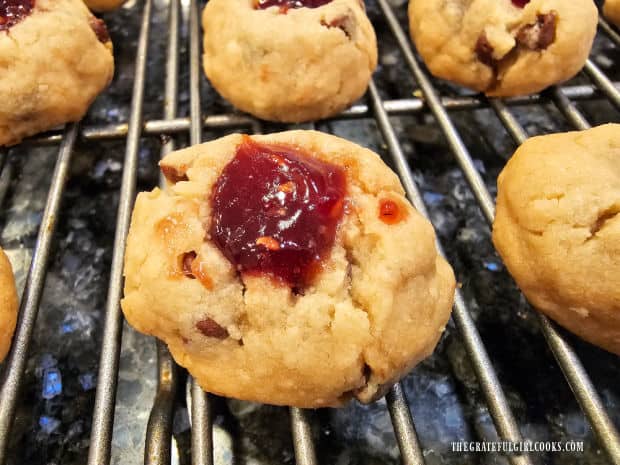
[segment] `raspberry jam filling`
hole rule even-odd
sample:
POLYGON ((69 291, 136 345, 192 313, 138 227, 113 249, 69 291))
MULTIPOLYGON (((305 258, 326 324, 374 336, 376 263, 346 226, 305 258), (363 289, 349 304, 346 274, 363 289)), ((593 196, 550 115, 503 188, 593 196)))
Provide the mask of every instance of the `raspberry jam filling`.
POLYGON ((247 274, 268 274, 299 291, 309 284, 314 276, 320 269, 321 262, 329 253, 334 243, 337 227, 343 215, 346 186, 345 174, 342 168, 313 158, 290 146, 259 144, 246 137, 237 150, 235 157, 225 168, 214 186, 211 202, 213 212, 210 234, 212 240, 227 258, 241 272, 247 274))
POLYGON ((516 7, 523 8, 531 1, 529 0, 511 0, 512 2, 516 7))
POLYGON ((35 0, 0 0, 0 31, 8 30, 10 28, 21 21, 30 14, 34 6, 35 0))
POLYGON ((333 0, 257 0, 255 3, 255 9, 265 9, 274 6, 278 6, 284 13, 289 9, 304 8, 317 8, 322 6, 331 2, 333 0))
POLYGON ((392 200, 388 199, 384 199, 380 201, 379 210, 379 216, 380 220, 389 225, 397 224, 406 219, 407 215, 407 211, 401 207, 398 203, 392 200))

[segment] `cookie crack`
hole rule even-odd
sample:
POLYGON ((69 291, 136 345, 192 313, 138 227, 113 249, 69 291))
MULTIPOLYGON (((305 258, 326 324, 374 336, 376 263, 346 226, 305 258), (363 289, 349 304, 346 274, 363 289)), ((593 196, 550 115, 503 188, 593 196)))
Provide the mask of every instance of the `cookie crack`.
POLYGON ((525 227, 523 229, 528 233, 535 236, 540 237, 542 237, 545 231, 533 229, 525 227))
POLYGON ((370 312, 365 307, 354 295, 352 291, 353 279, 352 266, 359 266, 359 262, 355 259, 352 253, 352 248, 348 247, 344 245, 346 259, 347 261, 347 295, 351 300, 356 309, 363 311, 368 317, 369 323, 371 323, 370 312))
POLYGON ((362 381, 358 386, 352 389, 345 391, 338 396, 338 401, 343 404, 354 398, 358 399, 361 403, 362 401, 359 396, 363 394, 363 392, 368 386, 372 370, 365 360, 363 354, 361 354, 361 373, 360 373, 362 381))
POLYGON ((615 218, 620 214, 620 206, 613 206, 599 213, 596 220, 590 225, 590 235, 585 242, 588 242, 595 238, 601 231, 607 225, 615 218))
MULTIPOLYGON (((364 312, 368 321, 368 332, 370 337, 374 340, 374 327, 370 311, 353 293, 353 266, 359 267, 360 263, 353 254, 353 247, 349 246, 343 241, 343 247, 345 251, 345 257, 347 261, 346 292, 356 310, 364 312)), ((367 362, 365 354, 367 347, 360 347, 359 357, 359 361, 361 376, 361 383, 355 388, 341 394, 338 399, 344 403, 353 398, 357 399, 361 402, 367 403, 371 401, 364 394, 368 389, 373 371, 371 366, 367 362)), ((358 226, 362 227, 361 222, 358 217, 358 226)))
POLYGON ((353 26, 351 17, 347 15, 343 15, 335 18, 330 21, 321 18, 320 25, 328 29, 336 28, 341 30, 345 35, 350 42, 353 38, 353 33, 352 35, 353 26))

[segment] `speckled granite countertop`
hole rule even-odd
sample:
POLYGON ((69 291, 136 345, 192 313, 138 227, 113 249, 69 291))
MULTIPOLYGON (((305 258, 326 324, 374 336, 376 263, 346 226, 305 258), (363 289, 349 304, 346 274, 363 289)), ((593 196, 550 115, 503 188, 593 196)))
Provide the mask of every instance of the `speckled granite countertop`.
MULTIPOLYGON (((124 150, 124 140, 101 142, 78 142, 64 199, 10 448, 10 465, 70 465, 86 463, 93 403, 101 337, 124 150)), ((533 456, 535 464, 595 465, 608 463, 546 344, 535 320, 492 248, 487 225, 437 125, 428 114, 392 118, 449 257, 524 436, 533 440, 584 440, 584 454, 542 454, 533 456)), ((496 438, 496 433, 457 331, 449 326, 434 355, 415 369, 404 381, 427 464, 506 464, 500 455, 451 453, 450 441, 496 438)), ((7 188, 0 214, 1 242, 14 266, 19 287, 23 287, 58 148, 25 146, 10 150, 0 184, 7 188)), ((294 458, 287 409, 215 398, 215 464, 293 464, 294 458)), ((347 408, 313 412, 319 463, 341 465, 397 464, 399 455, 384 401, 368 406, 351 403, 347 408)), ((113 444, 113 464, 132 465, 142 464, 146 423, 156 387, 156 353, 154 340, 124 328, 113 444)), ((97 100, 88 117, 87 123, 126 122, 129 114, 135 49, 142 5, 130 3, 118 12, 105 15, 115 46, 117 73, 111 88, 97 100)), ((515 146, 490 109, 451 114, 489 188, 494 194, 496 176, 515 146)), ((384 98, 410 97, 416 87, 373 0, 366 2, 380 41, 381 60, 376 79, 384 98)), ((569 336, 595 383, 613 420, 620 427, 620 359, 569 336)), ((163 113, 163 64, 165 57, 167 1, 156 0, 148 72, 145 118, 160 118, 163 113)), ((320 123, 318 129, 330 131, 386 154, 377 127, 372 120, 320 123)), ((514 109, 520 121, 532 135, 569 129, 555 109, 551 105, 514 109)), ((162 142, 144 138, 140 149, 139 190, 151 189, 158 182, 156 165, 162 142)), ((189 420, 181 394, 174 424, 175 438, 182 450, 174 460, 188 465, 189 420)), ((620 52, 607 41, 598 38, 593 56, 597 64, 618 81, 620 70, 612 64, 620 60, 620 52)), ((620 114, 608 104, 599 102, 579 105, 591 122, 620 121, 620 114)), ((188 89, 186 31, 182 30, 180 115, 187 114, 188 89)), ((208 114, 232 110, 216 96, 203 79, 203 111, 208 114)), ((406 20, 405 0, 391 0, 401 20, 406 20)), ((439 84, 446 94, 460 92, 453 85, 439 84)))

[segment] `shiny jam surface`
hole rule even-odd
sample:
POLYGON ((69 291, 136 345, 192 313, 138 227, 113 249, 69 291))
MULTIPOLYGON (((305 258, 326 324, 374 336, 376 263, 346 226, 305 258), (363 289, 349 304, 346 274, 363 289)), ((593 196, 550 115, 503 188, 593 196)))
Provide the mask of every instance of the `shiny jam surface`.
POLYGON ((265 9, 274 6, 279 6, 285 13, 287 9, 304 8, 302 7, 310 8, 317 8, 329 3, 333 0, 257 0, 255 3, 255 9, 265 9))
POLYGON ((407 211, 399 205, 396 201, 389 199, 384 199, 380 201, 379 208, 379 216, 380 220, 387 224, 392 225, 398 223, 407 218, 407 211))
POLYGON ((31 13, 31 11, 34 7, 35 0, 0 0, 0 31, 8 30, 10 28, 21 21, 31 13))
POLYGON ((246 137, 237 150, 235 157, 225 168, 214 186, 211 202, 213 212, 210 237, 227 258, 242 273, 270 275, 299 291, 309 284, 334 243, 337 227, 343 215, 346 190, 346 178, 342 168, 306 155, 298 149, 290 146, 259 144, 246 137))
POLYGON ((524 8, 530 1, 531 0, 511 0, 513 4, 514 5, 520 8, 524 8))

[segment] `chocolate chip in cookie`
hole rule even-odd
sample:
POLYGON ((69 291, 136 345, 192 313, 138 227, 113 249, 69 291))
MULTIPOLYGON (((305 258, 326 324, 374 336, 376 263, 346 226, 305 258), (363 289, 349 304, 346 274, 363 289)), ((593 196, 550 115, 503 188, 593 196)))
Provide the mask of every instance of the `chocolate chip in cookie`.
POLYGON ((517 43, 533 51, 539 51, 547 48, 555 41, 556 28, 558 16, 554 10, 550 12, 538 15, 536 23, 526 25, 520 28, 516 36, 517 43))
POLYGON ((485 32, 482 33, 478 38, 476 43, 475 50, 478 59, 484 64, 489 66, 493 66, 495 61, 493 57, 494 48, 493 47, 488 40, 485 32))
POLYGON ((207 271, 206 264, 198 258, 196 251, 191 251, 184 254, 180 257, 182 275, 190 279, 197 279, 205 288, 209 290, 213 288, 213 282, 207 271))
POLYGON ((333 0, 256 0, 254 8, 257 9, 265 9, 274 6, 280 7, 280 11, 285 14, 288 9, 305 8, 317 8, 329 3, 333 0))
POLYGON ((204 319, 197 322, 196 327, 204 336, 212 338, 221 339, 226 339, 229 335, 228 331, 211 318, 205 317, 204 319))
POLYGON ((111 40, 108 30, 104 21, 94 16, 88 21, 91 27, 96 34, 97 38, 100 42, 105 44, 111 40))
POLYGON ((531 1, 529 0, 512 0, 513 5, 514 5, 519 8, 523 8, 531 1))
POLYGON ((192 271, 192 265, 197 256, 196 252, 192 251, 185 253, 182 257, 182 267, 183 275, 191 279, 196 279, 192 271))

